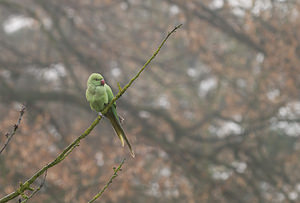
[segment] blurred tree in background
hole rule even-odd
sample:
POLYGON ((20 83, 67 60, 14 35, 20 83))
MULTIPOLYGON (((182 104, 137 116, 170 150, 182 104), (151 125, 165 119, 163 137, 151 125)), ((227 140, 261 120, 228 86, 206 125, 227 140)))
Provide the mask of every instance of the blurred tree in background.
POLYGON ((120 161, 124 155, 128 157, 121 174, 104 195, 102 201, 111 202, 291 202, 300 200, 300 163, 299 159, 300 141, 300 105, 299 101, 300 71, 300 2, 296 0, 186 0, 155 0, 93 0, 89 1, 45 0, 0 0, 0 142, 5 143, 5 134, 17 118, 20 104, 26 102, 27 110, 19 130, 8 147, 0 157, 0 196, 13 191, 20 181, 24 181, 53 158, 91 123, 96 116, 85 100, 86 80, 91 72, 101 72, 109 85, 117 92, 117 81, 124 85, 151 54, 163 37, 166 30, 179 23, 184 25, 137 82, 118 102, 119 112, 125 119, 124 128, 135 149, 136 158, 132 160, 126 148, 122 148, 108 121, 104 119, 96 128, 66 160, 48 172, 47 182, 31 202, 87 202, 107 180, 111 167, 120 161))

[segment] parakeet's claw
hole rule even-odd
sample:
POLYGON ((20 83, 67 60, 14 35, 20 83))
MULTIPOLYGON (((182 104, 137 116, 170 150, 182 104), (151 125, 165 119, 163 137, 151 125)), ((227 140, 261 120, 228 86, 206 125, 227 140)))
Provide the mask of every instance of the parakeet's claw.
POLYGON ((98 112, 98 116, 104 117, 102 113, 100 112, 98 112))
POLYGON ((123 123, 125 119, 119 115, 118 116, 121 124, 123 124, 123 123))
POLYGON ((133 158, 135 158, 135 154, 133 150, 130 149, 130 153, 133 158))

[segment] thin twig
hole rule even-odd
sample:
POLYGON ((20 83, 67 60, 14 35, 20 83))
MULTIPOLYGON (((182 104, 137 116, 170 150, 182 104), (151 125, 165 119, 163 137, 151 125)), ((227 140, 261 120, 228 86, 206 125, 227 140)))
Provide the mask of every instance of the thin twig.
MULTIPOLYGON (((167 40, 172 34, 176 32, 176 30, 180 28, 182 25, 183 24, 178 24, 180 25, 175 26, 167 35, 161 43, 157 50, 156 50, 152 56, 143 66, 140 70, 124 87, 124 88, 120 89, 122 88, 118 85, 119 87, 119 91, 118 93, 111 101, 107 106, 108 107, 110 107, 116 100, 122 96, 125 92, 132 84, 140 75, 149 64, 156 56, 167 40)), ((101 112, 103 116, 104 115, 106 114, 109 108, 106 108, 101 112)))
POLYGON ((38 188, 34 190, 32 194, 30 196, 25 198, 26 199, 21 202, 21 203, 25 203, 30 199, 38 192, 40 191, 40 190, 44 185, 46 180, 47 174, 47 170, 46 170, 42 181, 38 188))
POLYGON ((106 184, 101 190, 101 191, 94 196, 93 199, 88 202, 88 203, 92 203, 93 202, 100 197, 112 182, 112 180, 118 176, 117 172, 123 170, 121 169, 123 164, 124 164, 125 159, 125 157, 119 165, 118 168, 113 167, 115 168, 113 168, 114 172, 110 179, 109 180, 106 184))
POLYGON ((14 126, 11 132, 10 133, 6 133, 7 140, 6 141, 2 148, 1 147, 0 154, 1 154, 8 145, 10 141, 15 134, 17 130, 18 129, 21 122, 23 116, 25 112, 26 107, 24 106, 26 105, 22 105, 20 112, 20 114, 18 120, 16 124, 14 124, 14 126))
MULTIPOLYGON (((56 159, 49 163, 41 169, 35 173, 32 177, 23 183, 20 184, 19 188, 15 191, 11 193, 0 199, 0 203, 3 203, 13 199, 22 194, 24 194, 24 191, 29 190, 32 183, 40 176, 45 173, 45 171, 61 162, 62 161, 78 146, 79 146, 80 141, 86 137, 92 131, 102 118, 103 117, 99 115, 87 129, 75 140, 60 153, 56 158, 56 159)), ((152 60, 153 60, 172 33, 174 33, 179 27, 180 29, 181 24, 177 26, 170 32, 168 34, 164 39, 158 48, 154 53, 151 58, 147 61, 136 75, 130 80, 128 84, 124 86, 112 100, 101 113, 104 115, 115 101, 121 97, 124 93, 139 76, 143 70, 147 67, 152 60)))

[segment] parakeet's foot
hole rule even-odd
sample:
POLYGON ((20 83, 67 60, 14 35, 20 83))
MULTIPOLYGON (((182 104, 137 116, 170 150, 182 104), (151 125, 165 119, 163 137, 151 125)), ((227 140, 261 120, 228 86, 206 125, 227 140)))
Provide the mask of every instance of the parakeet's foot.
POLYGON ((125 119, 119 115, 118 116, 121 124, 123 124, 123 123, 125 119))
POLYGON ((98 112, 98 116, 104 117, 102 113, 100 112, 98 112))
POLYGON ((130 150, 130 153, 133 158, 135 158, 135 154, 133 150, 130 150))

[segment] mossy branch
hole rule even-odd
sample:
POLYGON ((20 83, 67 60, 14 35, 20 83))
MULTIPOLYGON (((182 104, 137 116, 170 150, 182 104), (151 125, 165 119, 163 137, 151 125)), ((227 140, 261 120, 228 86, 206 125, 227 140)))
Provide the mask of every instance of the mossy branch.
POLYGON ((28 196, 24 195, 24 199, 25 200, 21 201, 21 203, 25 203, 35 195, 35 194, 39 192, 44 185, 46 180, 47 174, 47 170, 44 174, 43 180, 42 181, 39 187, 34 190, 33 191, 31 195, 27 197, 28 196))
POLYGON ((109 180, 106 184, 101 190, 101 191, 94 196, 93 199, 88 202, 89 203, 91 203, 97 200, 104 192, 112 182, 112 180, 118 176, 117 172, 123 170, 121 169, 123 164, 124 164, 125 159, 125 157, 119 165, 118 168, 113 168, 114 172, 110 179, 109 180))
MULTIPOLYGON (((86 137, 92 131, 102 118, 102 116, 98 116, 88 128, 76 139, 59 154, 56 159, 49 163, 41 169, 35 173, 32 177, 23 183, 20 183, 20 184, 19 188, 15 191, 11 193, 0 199, 0 203, 8 202, 8 201, 13 199, 19 196, 20 195, 24 194, 24 192, 28 190, 32 190, 31 185, 36 179, 42 175, 50 168, 56 165, 62 161, 78 146, 79 146, 80 141, 86 137)), ((106 107, 101 113, 104 115, 115 101, 121 97, 125 92, 140 75, 142 72, 150 63, 156 56, 167 40, 176 30, 180 28, 182 24, 178 25, 178 26, 174 27, 172 31, 167 34, 167 35, 161 43, 150 59, 146 62, 140 70, 124 87, 124 88, 119 89, 118 93, 106 107)))

